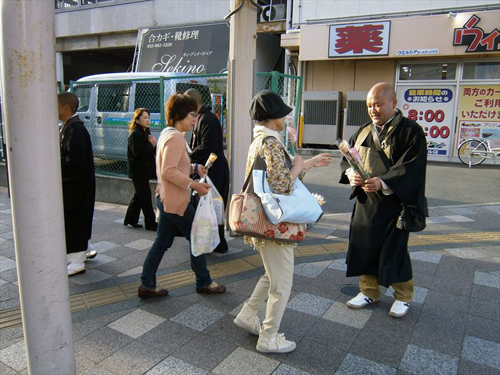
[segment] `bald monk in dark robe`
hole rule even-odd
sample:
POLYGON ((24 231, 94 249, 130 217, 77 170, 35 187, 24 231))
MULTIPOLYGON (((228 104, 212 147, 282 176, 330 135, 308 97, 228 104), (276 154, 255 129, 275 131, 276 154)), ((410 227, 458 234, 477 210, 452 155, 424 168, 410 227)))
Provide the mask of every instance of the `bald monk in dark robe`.
POLYGON ((367 96, 367 106, 371 122, 363 125, 349 141, 351 147, 355 146, 361 156, 363 168, 373 177, 365 180, 352 170, 346 160, 342 161, 341 183, 350 183, 352 187, 351 199, 356 198, 351 220, 347 258, 347 277, 360 276, 360 294, 346 303, 349 307, 358 309, 379 301, 381 296, 380 286, 393 287, 395 300, 388 314, 394 317, 401 317, 407 314, 413 295, 412 269, 408 248, 409 232, 404 228, 398 228, 398 218, 402 210, 402 204, 409 206, 422 217, 428 216, 425 188, 427 149, 424 132, 419 124, 407 118, 396 108, 397 100, 394 88, 389 83, 379 83, 372 87, 367 96))

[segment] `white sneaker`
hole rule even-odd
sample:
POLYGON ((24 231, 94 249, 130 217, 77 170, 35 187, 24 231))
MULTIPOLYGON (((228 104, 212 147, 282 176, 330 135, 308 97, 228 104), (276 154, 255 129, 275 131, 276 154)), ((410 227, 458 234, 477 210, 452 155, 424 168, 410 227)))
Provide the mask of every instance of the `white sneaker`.
POLYGON ((68 272, 68 276, 71 276, 76 275, 82 273, 84 273, 86 269, 85 270, 85 265, 82 261, 82 263, 71 263, 67 266, 68 272))
POLYGON ((400 301, 399 300, 395 300, 391 307, 389 314, 390 316, 398 318, 401 317, 405 316, 408 312, 410 305, 409 303, 400 301))
POLYGON ((243 308, 234 320, 234 323, 239 327, 249 332, 254 335, 258 336, 260 332, 261 325, 260 320, 256 315, 252 315, 247 312, 245 308, 243 308))
POLYGON ((355 309, 359 309, 364 307, 370 304, 378 303, 380 301, 378 300, 374 300, 366 296, 362 293, 360 292, 357 296, 347 302, 346 303, 348 307, 355 309))
POLYGON ((263 353, 288 353, 292 351, 296 348, 296 343, 285 339, 284 334, 281 333, 269 334, 266 332, 261 330, 257 344, 256 350, 263 353))

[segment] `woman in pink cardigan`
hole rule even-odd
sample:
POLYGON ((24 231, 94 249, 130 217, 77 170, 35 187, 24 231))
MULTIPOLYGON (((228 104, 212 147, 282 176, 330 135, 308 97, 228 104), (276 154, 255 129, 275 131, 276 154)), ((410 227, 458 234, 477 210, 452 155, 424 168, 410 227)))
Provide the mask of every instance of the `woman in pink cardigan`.
MULTIPOLYGON (((196 190, 201 197, 208 193, 209 184, 196 182, 190 178, 190 174, 197 173, 202 177, 207 173, 203 165, 191 164, 187 149, 187 144, 182 133, 193 129, 197 113, 197 105, 194 99, 184 94, 175 94, 170 97, 166 104, 165 111, 167 126, 162 132, 157 144, 156 169, 158 183, 156 191, 158 208, 160 213, 158 226, 157 237, 144 262, 138 294, 139 298, 150 298, 163 297, 169 294, 167 290, 156 284, 156 272, 164 254, 171 246, 176 233, 181 233, 189 242, 191 229, 196 209, 190 204, 191 189, 196 190)), ((196 292, 207 294, 219 294, 226 292, 226 287, 215 282, 211 278, 207 267, 205 254, 195 257, 191 254, 191 267, 196 277, 196 292)))

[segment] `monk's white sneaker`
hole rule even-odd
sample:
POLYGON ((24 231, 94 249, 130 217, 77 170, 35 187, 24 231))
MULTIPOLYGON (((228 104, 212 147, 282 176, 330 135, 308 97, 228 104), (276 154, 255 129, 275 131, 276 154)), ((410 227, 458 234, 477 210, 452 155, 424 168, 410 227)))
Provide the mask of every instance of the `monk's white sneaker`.
POLYGON ((408 312, 410 305, 409 303, 400 301, 399 300, 395 300, 391 307, 389 314, 391 316, 397 318, 405 316, 408 312))
POLYGON ((82 263, 71 263, 67 266, 68 272, 68 276, 73 276, 79 274, 84 273, 86 269, 85 270, 85 265, 82 261, 82 263))
POLYGON ((260 326, 261 328, 260 320, 257 316, 248 312, 248 309, 243 308, 234 320, 234 323, 239 327, 249 332, 254 335, 258 336, 260 332, 260 326))
POLYGON ((263 353, 287 353, 293 351, 296 347, 296 343, 285 339, 284 334, 280 333, 269 334, 261 329, 259 336, 258 342, 257 343, 256 350, 263 353))
POLYGON ((350 300, 346 303, 348 307, 355 309, 359 309, 364 307, 370 304, 373 304, 379 302, 379 300, 374 300, 368 297, 362 293, 360 292, 357 296, 350 300))

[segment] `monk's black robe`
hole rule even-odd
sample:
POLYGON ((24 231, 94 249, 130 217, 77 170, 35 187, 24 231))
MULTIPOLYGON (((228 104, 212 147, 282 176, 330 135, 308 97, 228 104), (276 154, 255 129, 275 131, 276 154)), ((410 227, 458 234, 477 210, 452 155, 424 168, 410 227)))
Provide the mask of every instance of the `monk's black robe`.
MULTIPOLYGON (((367 194, 359 187, 352 187, 350 199, 356 198, 350 225, 349 244, 347 258, 347 277, 366 275, 376 276, 380 285, 387 287, 394 283, 412 280, 412 272, 410 258, 408 252, 408 242, 409 232, 396 227, 397 220, 402 208, 401 203, 413 206, 428 217, 425 187, 427 152, 425 135, 421 127, 415 122, 404 117, 398 110, 395 118, 391 121, 393 128, 386 124, 379 133, 379 138, 383 148, 388 148, 391 167, 379 166, 377 174, 370 176, 381 178, 394 193, 385 196, 381 190, 375 193, 376 197, 367 200, 367 194)), ((373 155, 379 154, 373 142, 372 134, 368 133, 360 146, 373 155)), ((344 158, 341 165, 342 171, 340 183, 350 183, 345 172, 349 165, 344 158)), ((353 147, 365 127, 371 127, 370 123, 362 126, 349 142, 353 147)))

